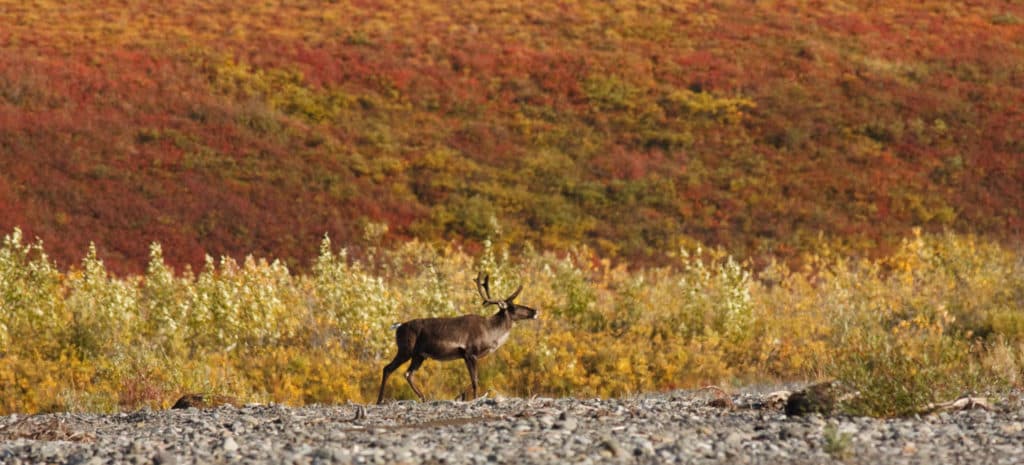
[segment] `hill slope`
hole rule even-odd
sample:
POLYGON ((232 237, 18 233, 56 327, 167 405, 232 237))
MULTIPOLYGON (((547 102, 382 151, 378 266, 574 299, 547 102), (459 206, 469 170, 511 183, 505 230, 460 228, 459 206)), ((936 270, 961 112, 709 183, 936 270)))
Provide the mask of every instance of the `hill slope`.
POLYGON ((161 241, 170 264, 200 266, 204 254, 274 256, 299 265, 313 257, 324 232, 342 244, 361 241, 366 224, 387 223, 389 241, 415 237, 472 243, 499 234, 503 241, 559 248, 585 242, 607 256, 657 264, 674 248, 697 241, 725 246, 736 255, 792 257, 823 242, 850 254, 883 252, 913 226, 977 232, 999 238, 1020 238, 1024 216, 1024 5, 996 0, 971 3, 841 1, 525 2, 520 1, 388 2, 290 0, 254 5, 222 0, 157 3, 104 0, 73 2, 0 0, 0 231, 17 226, 45 241, 47 250, 64 266, 75 263, 94 240, 111 269, 134 273, 145 266, 149 241, 161 241))

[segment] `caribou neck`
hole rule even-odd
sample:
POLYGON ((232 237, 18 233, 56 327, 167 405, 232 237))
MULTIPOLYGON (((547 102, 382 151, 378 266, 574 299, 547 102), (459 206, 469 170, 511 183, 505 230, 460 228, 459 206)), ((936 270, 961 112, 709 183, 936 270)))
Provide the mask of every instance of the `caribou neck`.
POLYGON ((507 331, 511 329, 513 321, 509 313, 506 309, 501 309, 488 319, 489 325, 491 328, 498 329, 502 329, 507 331))

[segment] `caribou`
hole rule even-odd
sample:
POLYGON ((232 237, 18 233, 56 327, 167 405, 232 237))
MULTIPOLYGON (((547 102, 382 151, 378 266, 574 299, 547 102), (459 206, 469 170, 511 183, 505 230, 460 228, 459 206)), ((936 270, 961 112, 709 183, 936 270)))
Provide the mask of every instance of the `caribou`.
POLYGON ((455 317, 429 318, 415 319, 393 325, 397 353, 392 361, 384 367, 377 403, 383 403, 386 383, 390 375, 405 362, 412 360, 405 373, 405 379, 422 402, 426 398, 413 381, 413 375, 427 358, 442 361, 463 360, 469 373, 473 400, 477 397, 478 382, 477 365, 478 360, 493 352, 505 342, 515 321, 537 318, 537 310, 513 302, 523 289, 522 283, 509 297, 498 300, 491 298, 489 286, 489 276, 478 274, 474 281, 485 306, 494 305, 499 309, 496 313, 488 317, 472 314, 455 317))

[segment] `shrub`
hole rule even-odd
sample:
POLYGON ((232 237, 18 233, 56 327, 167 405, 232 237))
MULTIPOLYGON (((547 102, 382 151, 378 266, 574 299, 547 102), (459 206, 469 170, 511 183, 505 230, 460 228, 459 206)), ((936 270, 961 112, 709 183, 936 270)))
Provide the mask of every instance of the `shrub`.
MULTIPOLYGON (((878 416, 905 415, 969 391, 996 391, 1021 382, 1021 319, 1016 317, 1024 292, 1021 255, 970 235, 913 233, 892 255, 876 260, 843 258, 824 246, 797 271, 773 262, 756 273, 720 250, 695 249, 679 254, 675 266, 645 269, 613 264, 583 247, 563 256, 525 246, 515 252, 488 239, 476 255, 455 247, 412 241, 392 249, 367 246, 358 261, 324 237, 317 261, 308 274, 293 274, 282 262, 247 257, 243 262, 209 257, 200 273, 171 271, 158 244, 150 246, 150 262, 144 275, 120 277, 108 273, 92 246, 79 266, 63 274, 49 262, 41 243, 25 245, 18 229, 5 237, 0 253, 0 412, 163 408, 186 391, 226 395, 244 401, 273 401, 294 404, 371 400, 377 391, 381 367, 393 356, 392 323, 418 317, 493 312, 481 305, 472 281, 479 271, 490 275, 493 295, 508 295, 520 282, 525 288, 518 301, 539 309, 540 321, 519 322, 508 343, 479 366, 483 389, 514 395, 622 396, 644 391, 715 384, 835 378, 862 395, 845 404, 848 412, 878 416)), ((455 397, 467 387, 465 368, 459 363, 427 363, 420 381, 433 398, 455 397)), ((374 243, 383 226, 370 225, 367 242, 374 243)), ((400 382, 395 396, 412 399, 413 393, 400 382)))
POLYGON ((9 234, 5 235, 0 250, 0 357, 9 353, 50 357, 57 356, 59 346, 53 336, 66 325, 66 317, 60 296, 62 288, 61 275, 45 254, 41 240, 29 245, 22 244, 22 231, 16 228, 9 234))

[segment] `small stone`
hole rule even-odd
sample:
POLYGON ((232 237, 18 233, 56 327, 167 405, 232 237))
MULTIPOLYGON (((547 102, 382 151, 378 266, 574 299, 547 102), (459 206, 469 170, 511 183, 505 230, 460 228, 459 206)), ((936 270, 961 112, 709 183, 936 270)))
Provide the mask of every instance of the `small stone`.
POLYGON ((327 461, 332 460, 337 456, 336 452, 334 450, 327 448, 321 447, 315 449, 308 454, 309 457, 315 460, 327 461))
POLYGON ((569 432, 575 431, 578 426, 578 421, 571 417, 563 420, 560 420, 553 425, 555 429, 563 430, 569 432))
POLYGON ((901 449, 901 453, 905 455, 913 455, 917 453, 918 449, 915 443, 911 442, 907 442, 901 449))
POLYGON ((222 445, 222 449, 227 452, 234 452, 238 450, 239 446, 233 438, 229 436, 224 440, 222 445))
POLYGON ((1019 433, 1024 430, 1024 425, 1020 422, 1013 422, 1008 424, 1000 426, 1002 431, 1007 434, 1012 434, 1019 433))
POLYGON ((728 446, 733 447, 740 445, 744 440, 744 435, 738 432, 731 432, 723 439, 723 443, 728 446))
POLYGON ((611 438, 605 438, 598 444, 601 449, 601 453, 610 457, 621 458, 628 457, 629 453, 623 448, 619 442, 611 438))
POLYGON ((515 432, 525 432, 530 431, 533 429, 528 423, 522 422, 518 422, 513 426, 512 430, 515 432))
POLYGON ((153 465, 177 465, 178 461, 177 456, 167 451, 159 451, 153 458, 153 465))

